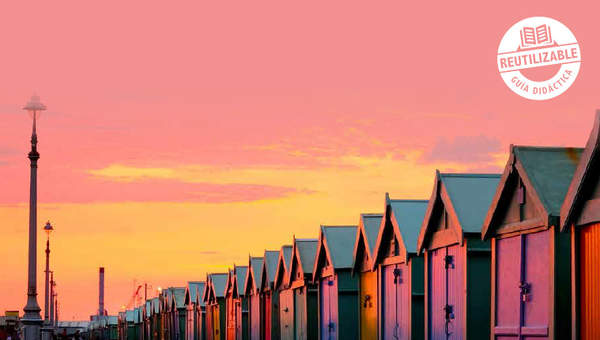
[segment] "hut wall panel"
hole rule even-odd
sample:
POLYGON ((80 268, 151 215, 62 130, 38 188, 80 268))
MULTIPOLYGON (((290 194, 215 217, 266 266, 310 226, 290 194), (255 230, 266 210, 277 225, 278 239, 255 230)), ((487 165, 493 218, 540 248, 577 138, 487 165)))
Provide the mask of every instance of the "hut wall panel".
POLYGON ((329 325, 331 321, 330 313, 331 304, 330 297, 330 293, 329 278, 320 280, 319 294, 320 298, 319 304, 320 312, 320 340, 328 340, 330 335, 329 325))
POLYGON ((452 306, 454 317, 450 322, 449 327, 450 339, 455 340, 464 339, 466 334, 465 325, 466 327, 466 248, 459 245, 455 245, 447 248, 448 250, 448 255, 453 257, 454 266, 447 269, 448 275, 448 304, 452 306))
POLYGON ((280 306, 280 332, 281 340, 294 340, 294 296, 292 290, 283 290, 279 292, 280 306))
POLYGON ((377 311, 378 307, 377 302, 377 274, 376 270, 371 272, 365 272, 360 274, 360 332, 360 339, 366 340, 369 339, 376 339, 377 335, 377 311), (369 297, 367 302, 367 296, 369 297))
POLYGON ((580 294, 579 298, 580 336, 581 340, 590 340, 600 338, 600 223, 596 223, 579 229, 579 270, 580 274, 579 283, 579 290, 580 294))
POLYGON ((296 340, 307 340, 307 315, 306 294, 304 286, 299 288, 294 289, 294 316, 295 326, 296 340))
POLYGON ((513 237, 495 240, 496 265, 495 272, 496 277, 495 288, 495 326, 494 333, 498 340, 507 338, 501 334, 508 336, 517 336, 519 331, 520 323, 520 291, 519 287, 521 258, 521 236, 513 237))
POLYGON ((394 277, 393 270, 395 269, 395 265, 391 265, 382 267, 382 283, 383 287, 381 296, 382 300, 382 327, 383 325, 382 334, 383 339, 394 339, 397 323, 395 293, 394 277))
POLYGON ((333 285, 329 286, 330 290, 329 301, 330 309, 330 315, 329 319, 332 326, 329 333, 330 335, 329 340, 335 340, 339 339, 340 329, 339 310, 338 305, 339 307, 339 300, 338 292, 339 278, 336 276, 333 280, 333 285))
MULTIPOLYGON (((522 330, 523 334, 543 332, 543 328, 548 332, 550 309, 550 266, 554 263, 550 259, 549 239, 551 230, 524 235, 525 239, 524 270, 524 275, 526 282, 530 284, 530 292, 524 304, 524 322, 522 330)), ((549 337, 538 337, 535 339, 540 340, 549 337)))
POLYGON ((256 293, 252 295, 251 294, 249 299, 250 307, 250 340, 260 340, 260 335, 261 323, 260 325, 261 317, 260 313, 261 309, 260 302, 260 295, 256 293))
POLYGON ((428 292, 429 300, 428 313, 430 320, 428 320, 429 326, 429 340, 446 340, 444 307, 446 303, 445 289, 446 285, 446 277, 444 261, 444 257, 446 254, 446 249, 442 248, 428 252, 428 264, 429 268, 428 273, 428 292))

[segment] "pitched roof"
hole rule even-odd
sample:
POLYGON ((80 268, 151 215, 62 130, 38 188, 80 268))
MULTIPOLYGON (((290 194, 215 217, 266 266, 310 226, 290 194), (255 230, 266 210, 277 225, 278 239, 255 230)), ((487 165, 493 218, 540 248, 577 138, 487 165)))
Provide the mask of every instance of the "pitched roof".
POLYGON ((191 303, 195 303, 197 302, 201 305, 203 305, 202 299, 200 296, 203 292, 204 291, 205 283, 204 281, 189 281, 191 282, 188 282, 186 293, 189 294, 189 299, 191 303))
POLYGON ((248 267, 246 266, 236 266, 234 267, 235 275, 235 280, 237 284, 237 294, 242 295, 244 295, 244 281, 247 275, 248 267))
POLYGON ((386 196, 386 200, 394 219, 396 220, 401 238, 408 253, 416 253, 417 249, 417 242, 419 233, 427 207, 428 201, 426 200, 415 200, 389 199, 389 196, 386 196))
POLYGON ((153 311, 155 314, 159 314, 161 311, 161 306, 160 301, 158 297, 156 297, 152 299, 152 303, 153 311))
POLYGON ((353 251, 352 265, 353 271, 357 263, 360 246, 364 247, 363 254, 372 260, 373 256, 373 252, 375 249, 380 228, 381 222, 383 218, 383 214, 368 214, 364 213, 360 215, 359 224, 357 230, 355 243, 353 251), (363 239, 363 243, 359 241, 363 239))
POLYGON ((321 231, 323 236, 323 242, 324 242, 333 266, 335 269, 350 268, 352 267, 353 254, 352 252, 354 248, 356 240, 356 235, 358 228, 357 226, 321 226, 321 231))
POLYGON ((539 201, 545 211, 545 217, 548 221, 552 218, 558 218, 560 214, 560 209, 581 156, 583 149, 568 147, 543 147, 521 146, 511 146, 511 154, 505 168, 482 227, 482 237, 487 237, 492 229, 491 225, 509 177, 513 173, 512 169, 517 168, 520 176, 533 194, 539 201))
POLYGON ((253 285, 255 289, 260 289, 262 281, 262 277, 261 272, 264 260, 264 257, 249 257, 249 264, 245 282, 244 287, 245 285, 244 291, 248 291, 253 285))
POLYGON ((280 250, 277 262, 277 266, 275 278, 275 284, 279 284, 278 278, 281 277, 284 282, 287 282, 288 277, 288 273, 291 262, 293 246, 289 245, 283 245, 280 250))
POLYGON ((583 202, 589 194, 587 191, 592 190, 593 184, 586 184, 591 180, 596 172, 591 169, 593 165, 598 163, 600 152, 600 109, 596 113, 592 130, 588 138, 586 145, 574 174, 563 203, 561 207, 561 229, 563 230, 570 224, 576 222, 575 214, 579 214, 583 202))
POLYGON ((173 289, 172 287, 172 292, 173 298, 175 302, 175 307, 178 308, 183 308, 185 305, 185 298, 186 288, 184 287, 174 287, 173 289))
POLYGON ((306 274, 311 274, 313 269, 316 252, 318 243, 318 239, 295 239, 295 247, 301 263, 303 272, 306 274))
POLYGON ((279 251, 270 251, 266 250, 264 254, 264 259, 263 266, 266 267, 262 270, 266 270, 266 272, 269 283, 273 283, 275 279, 276 269, 277 271, 277 264, 279 253, 279 251))
POLYGON ((516 156, 521 162, 527 174, 546 210, 552 216, 560 216, 560 209, 583 150, 582 148, 546 147, 537 147, 515 146, 514 151, 516 156))
POLYGON ((225 291, 227 282, 228 274, 226 273, 212 273, 208 275, 210 275, 211 289, 214 293, 216 297, 221 298, 219 297, 224 297, 226 292, 225 291))

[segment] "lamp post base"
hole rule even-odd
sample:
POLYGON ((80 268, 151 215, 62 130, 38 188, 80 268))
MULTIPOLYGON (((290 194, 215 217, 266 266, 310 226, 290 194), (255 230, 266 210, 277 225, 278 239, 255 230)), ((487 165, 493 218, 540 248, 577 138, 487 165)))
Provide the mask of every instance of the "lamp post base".
POLYGON ((23 324, 23 336, 24 340, 41 340, 41 330, 43 322, 41 318, 39 319, 21 319, 21 323, 23 324))
POLYGON ((54 329, 52 326, 48 325, 44 325, 41 329, 41 340, 52 340, 52 336, 54 331, 54 329))

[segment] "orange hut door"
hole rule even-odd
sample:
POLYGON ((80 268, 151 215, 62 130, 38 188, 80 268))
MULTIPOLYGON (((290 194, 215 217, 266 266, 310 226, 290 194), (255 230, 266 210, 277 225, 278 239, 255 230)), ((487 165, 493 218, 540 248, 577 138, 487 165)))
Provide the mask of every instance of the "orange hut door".
POLYGON ((364 272, 360 274, 360 339, 376 339, 377 337, 377 272, 373 271, 374 272, 364 272))
POLYGON ((600 338, 600 233, 600 223, 596 223, 585 227, 581 227, 579 231, 579 268, 580 272, 579 289, 580 329, 580 340, 591 340, 600 338))

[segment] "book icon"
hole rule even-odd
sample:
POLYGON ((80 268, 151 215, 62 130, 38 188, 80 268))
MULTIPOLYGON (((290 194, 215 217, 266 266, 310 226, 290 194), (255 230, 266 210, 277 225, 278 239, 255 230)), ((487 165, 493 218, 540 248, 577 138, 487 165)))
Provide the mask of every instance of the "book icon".
POLYGON ((523 27, 520 33, 521 37, 521 47, 524 48, 534 47, 542 45, 548 45, 553 43, 551 36, 551 30, 549 26, 545 24, 535 27, 523 27))

